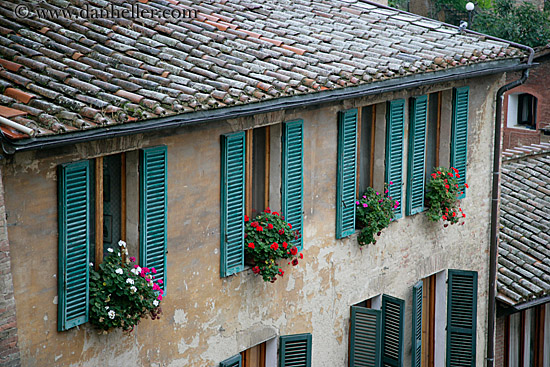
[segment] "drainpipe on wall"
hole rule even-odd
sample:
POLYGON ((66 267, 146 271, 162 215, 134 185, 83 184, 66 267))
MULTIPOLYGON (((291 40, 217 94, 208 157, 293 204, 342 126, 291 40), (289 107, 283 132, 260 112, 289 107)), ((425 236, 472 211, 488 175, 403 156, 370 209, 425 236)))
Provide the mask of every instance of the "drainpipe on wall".
MULTIPOLYGON (((488 313, 487 330, 488 335, 487 340, 487 367, 494 367, 495 310, 496 298, 496 290, 498 239, 499 188, 500 182, 501 144, 501 132, 503 96, 505 92, 522 84, 526 81, 529 75, 529 67, 523 70, 521 78, 503 86, 497 91, 496 98, 495 130, 494 141, 494 151, 492 181, 491 227, 490 241, 489 288, 488 313)), ((529 54, 526 65, 531 68, 534 55, 534 50, 530 47, 510 42, 511 45, 528 51, 529 54)))

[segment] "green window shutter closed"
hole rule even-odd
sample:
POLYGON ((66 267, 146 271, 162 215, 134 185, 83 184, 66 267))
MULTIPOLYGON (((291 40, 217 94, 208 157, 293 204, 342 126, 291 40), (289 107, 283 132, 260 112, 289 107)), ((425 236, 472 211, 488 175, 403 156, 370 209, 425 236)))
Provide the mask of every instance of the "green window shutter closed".
POLYGON ((427 116, 428 97, 425 95, 418 97, 411 98, 410 115, 409 144, 408 159, 407 188, 407 196, 406 215, 412 215, 423 211, 424 207, 424 191, 426 136, 427 116))
POLYGON ((382 366, 402 367, 403 363, 403 343, 404 321, 404 311, 405 301, 391 296, 383 295, 382 298, 382 366))
POLYGON ((155 268, 157 272, 154 277, 163 280, 162 288, 166 289, 166 255, 167 237, 166 230, 167 226, 166 222, 167 212, 167 150, 166 146, 160 146, 140 150, 140 263, 142 267, 155 268))
POLYGON ((240 354, 229 358, 221 362, 220 363, 219 367, 242 367, 242 359, 240 354))
POLYGON ((350 351, 350 367, 379 367, 381 360, 380 356, 381 338, 381 311, 357 306, 351 306, 350 351))
POLYGON ((342 238, 351 235, 355 231, 356 169, 357 141, 357 109, 344 111, 339 113, 338 120, 338 150, 337 195, 337 215, 336 238, 342 238))
POLYGON ((391 182, 388 195, 399 202, 399 206, 395 211, 396 220, 402 217, 402 192, 403 160, 404 121, 405 109, 405 100, 402 99, 388 102, 387 109, 387 114, 386 121, 387 121, 386 132, 385 181, 389 184, 391 182))
POLYGON ((284 336, 280 336, 279 367, 311 367, 312 343, 312 335, 308 333, 309 334, 300 334, 284 336))
POLYGON ((456 270, 449 270, 448 279, 448 298, 447 321, 447 367, 474 367, 476 363, 476 339, 477 317, 477 272, 456 270))
MULTIPOLYGON (((460 176, 458 180, 462 186, 466 181, 466 177, 468 136, 468 122, 469 100, 469 86, 458 88, 453 89, 453 103, 451 145, 451 166, 456 168, 459 172, 460 176)), ((460 198, 465 197, 465 189, 463 194, 460 198)))
POLYGON ((299 240, 293 242, 301 252, 303 246, 303 120, 283 123, 282 150, 282 210, 286 221, 292 225, 292 229, 297 230, 302 234, 299 240))
POLYGON ((411 367, 421 367, 422 351, 422 315, 423 309, 422 305, 423 297, 423 282, 419 281, 413 288, 412 321, 412 358, 411 367))
POLYGON ((244 269, 244 247, 243 243, 244 239, 245 181, 245 132, 239 132, 222 136, 222 157, 221 162, 222 166, 221 181, 221 276, 224 277, 237 273, 244 269))
POLYGON ((88 303, 89 269, 90 209, 91 184, 90 161, 83 161, 59 166, 58 195, 59 234, 58 281, 58 330, 62 331, 84 323, 88 321, 89 309, 88 303))

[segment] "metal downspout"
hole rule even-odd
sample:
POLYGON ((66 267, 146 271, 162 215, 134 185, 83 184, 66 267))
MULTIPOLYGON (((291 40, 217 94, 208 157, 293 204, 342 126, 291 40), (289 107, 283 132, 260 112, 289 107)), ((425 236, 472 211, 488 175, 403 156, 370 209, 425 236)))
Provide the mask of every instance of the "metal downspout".
MULTIPOLYGON (((498 234, 499 191, 500 181, 501 145, 501 134, 502 114, 503 96, 505 92, 522 84, 526 81, 529 75, 529 67, 523 70, 521 78, 503 86, 497 91, 496 98, 495 130, 494 141, 493 171, 492 176, 492 190, 491 219, 489 273, 489 290, 487 330, 487 367, 494 367, 495 333, 495 318, 497 263, 498 241, 498 234)), ((534 55, 534 50, 527 46, 511 43, 516 47, 521 48, 529 52, 529 56, 526 65, 531 68, 534 55)))

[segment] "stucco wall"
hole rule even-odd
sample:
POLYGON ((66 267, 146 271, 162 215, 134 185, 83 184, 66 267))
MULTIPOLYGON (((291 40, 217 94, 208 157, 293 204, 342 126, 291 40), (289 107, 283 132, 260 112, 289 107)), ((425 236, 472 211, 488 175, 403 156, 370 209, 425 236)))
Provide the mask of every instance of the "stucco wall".
MULTIPOLYGON (((466 269, 479 271, 477 365, 482 365, 485 353, 492 138, 495 94, 500 79, 493 77, 470 81, 470 107, 468 181, 471 188, 461 206, 468 215, 465 225, 447 227, 429 222, 422 214, 404 218, 391 224, 376 244, 360 249, 354 236, 340 241, 335 239, 335 223, 337 112, 343 109, 412 96, 408 91, 289 112, 282 112, 165 132, 156 136, 137 136, 96 143, 88 143, 53 151, 22 153, 3 162, 13 278, 22 362, 24 366, 113 366, 130 365, 216 367, 220 361, 273 336, 309 332, 313 334, 313 367, 347 366, 350 305, 383 293, 406 299, 405 366, 410 364, 412 286, 426 276, 445 269, 466 269), (160 144, 168 145, 168 215, 167 296, 163 302, 163 316, 159 321, 144 320, 130 336, 117 332, 101 336, 88 325, 57 333, 57 185, 56 168, 59 163, 160 144), (249 270, 227 278, 219 278, 220 214, 220 134, 268 123, 279 123, 298 118, 304 119, 304 260, 297 268, 285 269, 285 276, 274 284, 265 284, 249 270)), ((444 84, 430 89, 416 90, 415 95, 450 88, 456 84, 444 84)), ((279 196, 272 188, 271 207, 279 210, 279 196)))

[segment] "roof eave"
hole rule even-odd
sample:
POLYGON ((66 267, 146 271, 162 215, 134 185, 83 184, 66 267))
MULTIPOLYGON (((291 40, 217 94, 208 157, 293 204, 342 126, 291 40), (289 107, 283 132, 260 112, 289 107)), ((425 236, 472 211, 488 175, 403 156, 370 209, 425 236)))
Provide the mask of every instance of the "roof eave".
POLYGON ((63 134, 16 140, 11 140, 2 134, 1 141, 3 152, 9 155, 23 151, 47 149, 73 144, 118 137, 178 128, 184 126, 224 120, 289 109, 304 107, 402 90, 438 83, 471 78, 525 69, 529 67, 518 58, 508 59, 463 66, 450 69, 419 74, 370 83, 357 86, 268 100, 250 104, 217 109, 180 114, 149 120, 63 134))

